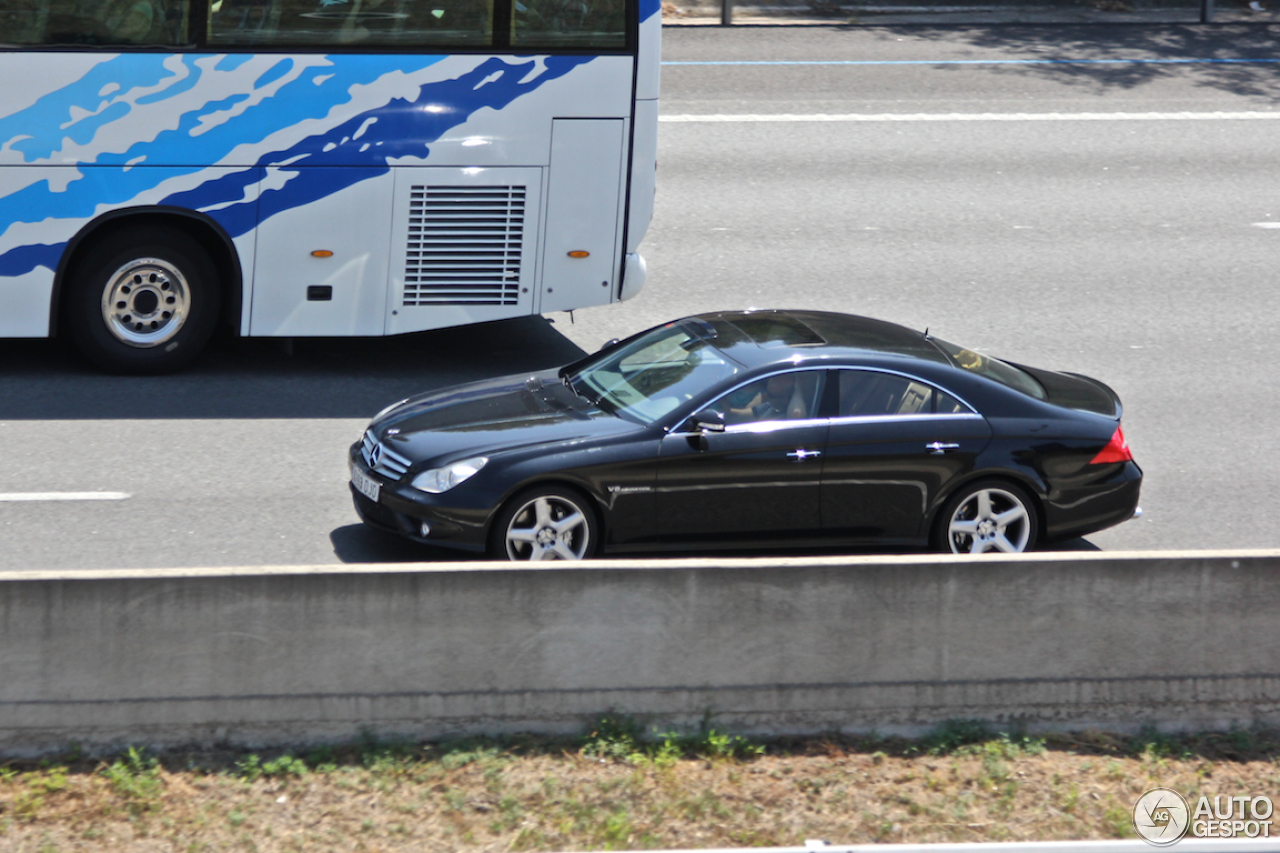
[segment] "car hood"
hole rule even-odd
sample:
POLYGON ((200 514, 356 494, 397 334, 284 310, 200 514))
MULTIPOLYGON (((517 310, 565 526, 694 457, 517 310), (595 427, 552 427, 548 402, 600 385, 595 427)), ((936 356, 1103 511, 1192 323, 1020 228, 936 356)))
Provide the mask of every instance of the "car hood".
POLYGON ((1117 394, 1107 385, 1097 380, 1078 374, 1049 371, 1017 365, 1039 382, 1046 391, 1048 402, 1062 407, 1086 411, 1120 419, 1122 412, 1121 402, 1117 394))
POLYGON ((371 426, 376 436, 398 452, 417 462, 449 456, 484 454, 550 443, 563 444, 640 430, 641 426, 601 410, 566 387, 553 370, 532 374, 519 374, 450 388, 411 397, 384 414, 371 426))

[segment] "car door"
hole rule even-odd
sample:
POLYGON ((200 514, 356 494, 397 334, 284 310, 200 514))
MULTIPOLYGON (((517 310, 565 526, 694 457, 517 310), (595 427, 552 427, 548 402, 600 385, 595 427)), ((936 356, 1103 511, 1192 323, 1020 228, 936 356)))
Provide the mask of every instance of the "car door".
POLYGON ((662 440, 657 467, 655 513, 657 539, 668 541, 729 542, 762 542, 821 536, 819 501, 822 457, 828 422, 819 410, 826 370, 786 370, 749 382, 704 407, 700 415, 670 432, 662 440), (720 429, 698 429, 694 420, 713 421, 720 429))
POLYGON ((990 441, 992 431, 984 418, 952 394, 914 377, 866 368, 833 370, 830 380, 838 402, 830 425, 825 453, 820 500, 823 530, 830 536, 853 540, 907 542, 928 535, 922 524, 929 505, 954 478, 971 469, 976 457, 990 441))

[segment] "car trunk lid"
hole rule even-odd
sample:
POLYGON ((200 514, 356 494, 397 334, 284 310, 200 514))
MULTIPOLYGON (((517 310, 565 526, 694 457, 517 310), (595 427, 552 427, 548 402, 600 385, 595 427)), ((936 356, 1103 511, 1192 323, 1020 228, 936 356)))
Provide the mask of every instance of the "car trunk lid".
POLYGON ((1119 420, 1122 414, 1122 404, 1117 394, 1107 385, 1090 377, 1077 374, 1042 370, 1019 364, 1018 368, 1031 375, 1045 390, 1048 402, 1068 408, 1096 413, 1119 420))

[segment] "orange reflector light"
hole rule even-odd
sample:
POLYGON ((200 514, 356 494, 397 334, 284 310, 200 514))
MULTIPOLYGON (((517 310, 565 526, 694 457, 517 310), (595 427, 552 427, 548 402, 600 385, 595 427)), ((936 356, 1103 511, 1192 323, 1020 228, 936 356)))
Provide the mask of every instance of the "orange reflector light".
POLYGON ((581 250, 576 250, 568 252, 568 256, 574 258, 585 258, 589 257, 589 252, 581 250))
POLYGON ((334 253, 328 250, 316 250, 311 252, 311 256, 318 258, 327 258, 332 257, 334 253))

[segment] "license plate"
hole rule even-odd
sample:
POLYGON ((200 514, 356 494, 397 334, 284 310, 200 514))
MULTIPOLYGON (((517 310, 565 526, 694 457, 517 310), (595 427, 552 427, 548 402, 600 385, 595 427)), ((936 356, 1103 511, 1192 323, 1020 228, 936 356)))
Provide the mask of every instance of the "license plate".
POLYGON ((381 484, 364 474, 358 467, 352 466, 351 471, 351 482, 356 489, 358 491, 370 500, 376 503, 379 499, 381 484))

